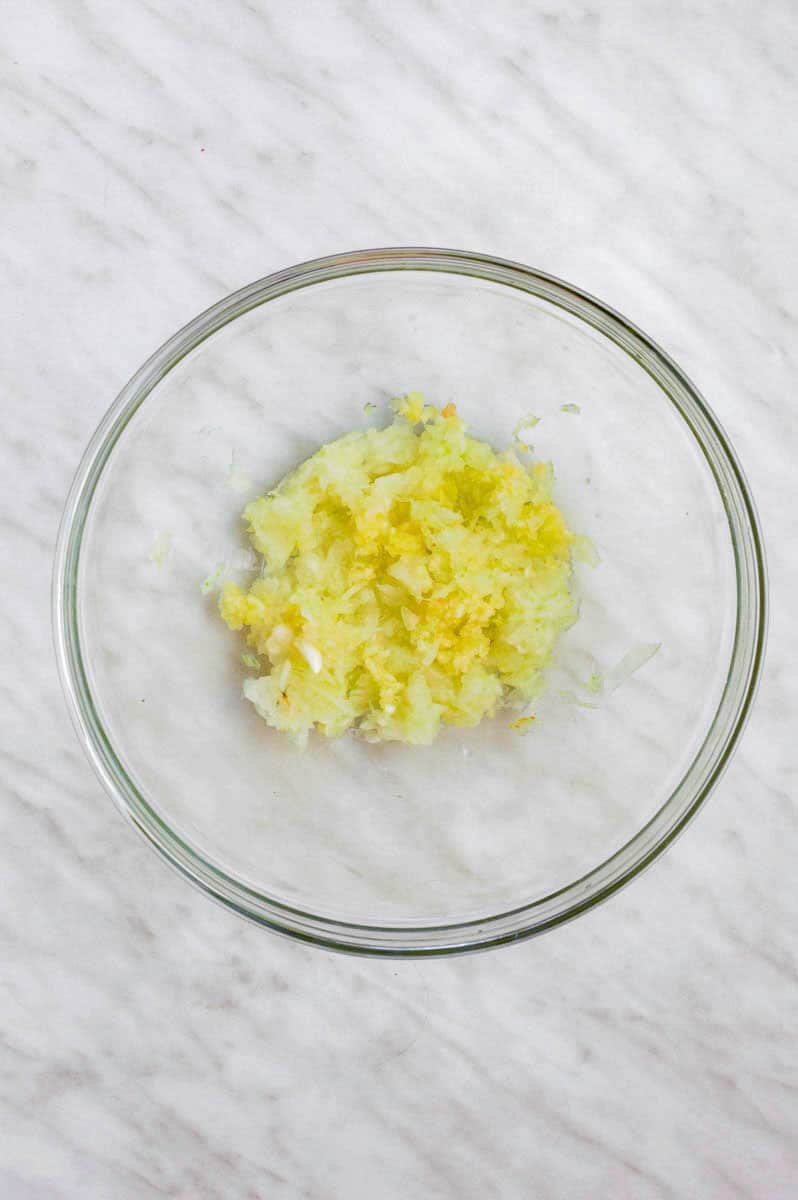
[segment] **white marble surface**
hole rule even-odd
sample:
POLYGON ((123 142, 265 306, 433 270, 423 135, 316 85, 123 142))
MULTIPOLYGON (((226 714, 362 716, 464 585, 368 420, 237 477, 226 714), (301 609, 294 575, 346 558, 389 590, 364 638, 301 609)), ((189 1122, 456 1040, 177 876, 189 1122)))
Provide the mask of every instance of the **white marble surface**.
POLYGON ((2 717, 0 1195, 8 1200, 393 1197, 743 1198, 786 1200, 798 1192, 796 886, 796 561, 794 381, 798 362, 794 297, 798 11, 790 0, 680 3, 362 3, 101 3, 97 0, 8 0, 3 9, 0 270, 2 402, 2 717), (167 870, 115 814, 74 740, 57 684, 49 637, 49 571, 60 506, 82 447, 116 391, 149 352, 199 309, 252 278, 316 254, 387 242, 475 247, 529 262, 584 285, 638 321, 684 364, 713 404, 738 448, 759 502, 768 542, 773 599, 769 662, 756 711, 732 768, 689 834, 645 877, 601 909, 536 942, 466 960, 388 963, 334 957, 271 937, 216 908, 167 870))

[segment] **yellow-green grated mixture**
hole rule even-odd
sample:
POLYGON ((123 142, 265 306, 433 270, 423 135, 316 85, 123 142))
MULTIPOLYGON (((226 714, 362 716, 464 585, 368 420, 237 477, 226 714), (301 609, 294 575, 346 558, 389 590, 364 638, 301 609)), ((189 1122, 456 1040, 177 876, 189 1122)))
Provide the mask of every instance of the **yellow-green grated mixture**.
POLYGON ((571 550, 577 540, 551 499, 552 466, 541 462, 521 463, 514 450, 500 453, 470 435, 452 403, 439 410, 414 392, 395 403, 395 419, 387 428, 355 431, 322 447, 270 492, 247 505, 244 515, 252 545, 264 560, 263 570, 246 591, 230 581, 222 587, 219 604, 225 622, 246 637, 247 662, 260 672, 245 681, 244 693, 268 723, 304 745, 312 729, 333 738, 354 727, 369 740, 395 740, 416 744, 432 743, 442 725, 473 726, 505 704, 521 706, 537 697, 544 688, 543 670, 560 633, 575 621, 577 610, 571 590, 571 550))

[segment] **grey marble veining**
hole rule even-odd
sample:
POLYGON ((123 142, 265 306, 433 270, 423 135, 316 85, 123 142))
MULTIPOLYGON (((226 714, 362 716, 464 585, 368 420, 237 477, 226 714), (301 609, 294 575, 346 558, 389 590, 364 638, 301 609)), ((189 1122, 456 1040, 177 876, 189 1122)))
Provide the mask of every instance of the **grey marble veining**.
POLYGON ((405 3, 123 5, 13 0, 4 8, 0 76, 3 101, 0 366, 3 394, 0 527, 6 575, 2 596, 0 919, 0 1194, 10 1200, 272 1197, 602 1197, 788 1200, 798 1188, 796 801, 796 553, 794 380, 798 366, 793 273, 798 159, 793 131, 798 14, 791 3, 492 4, 405 3), (658 866, 603 908, 535 943, 466 960, 385 963, 339 958, 267 936, 222 912, 168 871, 119 819, 79 750, 61 699, 50 649, 48 575, 61 504, 82 448, 118 388, 156 346, 203 307, 258 275, 320 253, 393 242, 468 246, 526 261, 581 284, 639 322, 692 374, 733 439, 755 490, 767 538, 773 600, 769 659, 757 707, 735 761, 700 818, 658 866))

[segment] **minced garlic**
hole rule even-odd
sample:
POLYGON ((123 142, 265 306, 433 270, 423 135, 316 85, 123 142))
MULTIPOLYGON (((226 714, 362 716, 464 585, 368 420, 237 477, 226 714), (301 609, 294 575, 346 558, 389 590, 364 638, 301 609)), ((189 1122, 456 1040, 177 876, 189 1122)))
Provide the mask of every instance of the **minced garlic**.
POLYGON ((265 558, 263 571, 246 590, 228 581, 220 592, 220 612, 231 629, 244 631, 248 646, 270 665, 268 672, 245 680, 244 693, 267 722, 303 744, 312 728, 332 738, 354 726, 370 740, 396 740, 425 745, 435 738, 441 725, 472 726, 506 702, 529 702, 543 690, 543 670, 559 634, 575 620, 577 610, 570 589, 572 535, 551 498, 552 471, 548 463, 521 464, 512 450, 501 454, 469 435, 452 402, 439 411, 413 392, 396 404, 397 418, 386 428, 353 432, 321 448, 274 489, 246 506, 244 515, 254 549, 265 558))

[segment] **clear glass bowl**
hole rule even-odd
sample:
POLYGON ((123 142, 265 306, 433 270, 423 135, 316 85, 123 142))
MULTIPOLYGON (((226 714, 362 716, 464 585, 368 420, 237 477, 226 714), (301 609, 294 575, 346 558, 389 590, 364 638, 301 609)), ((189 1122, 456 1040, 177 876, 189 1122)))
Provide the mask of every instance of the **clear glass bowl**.
POLYGON ((272 929, 331 948, 377 954, 437 954, 492 946, 541 932, 590 908, 636 875, 674 839, 709 794, 728 761, 750 708, 762 660, 765 631, 765 574, 758 522, 740 466, 716 419, 679 367, 627 320, 573 286, 520 265, 466 252, 400 248, 344 254, 290 268, 240 290, 192 321, 145 363, 111 407, 87 449, 68 499, 54 566, 54 618, 57 653, 66 696, 84 746, 111 797, 157 850, 187 878, 226 906, 272 929), (446 730, 429 749, 315 736, 304 754, 262 722, 242 696, 241 644, 218 619, 214 594, 201 594, 200 582, 223 561, 226 575, 248 576, 240 509, 323 443, 368 422, 363 405, 417 389, 439 405, 454 400, 476 435, 502 447, 521 415, 536 413, 535 454, 555 462, 557 500, 572 527, 591 536, 603 559, 597 569, 576 568, 582 616, 560 643, 532 734, 511 733, 506 713, 471 730, 446 730), (594 709, 577 707, 559 693, 579 691, 594 665, 607 669, 638 642, 661 642, 659 654, 594 709), (160 567, 150 550, 172 545, 160 567))

